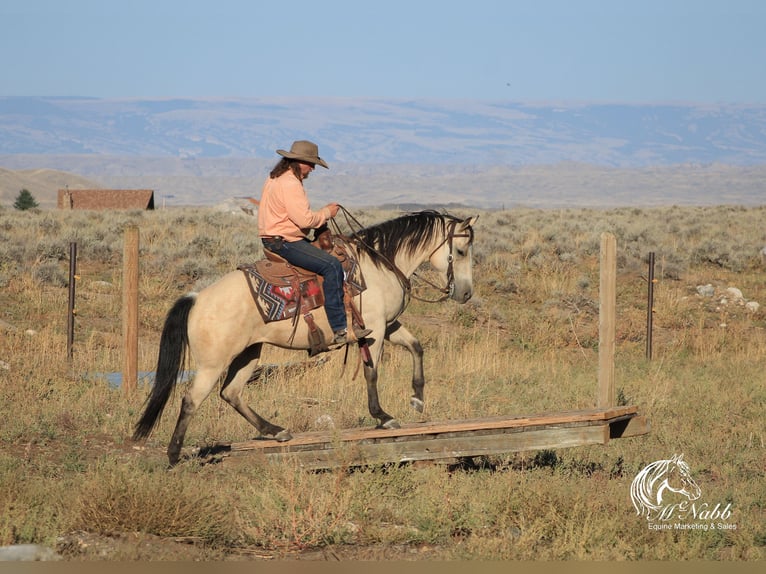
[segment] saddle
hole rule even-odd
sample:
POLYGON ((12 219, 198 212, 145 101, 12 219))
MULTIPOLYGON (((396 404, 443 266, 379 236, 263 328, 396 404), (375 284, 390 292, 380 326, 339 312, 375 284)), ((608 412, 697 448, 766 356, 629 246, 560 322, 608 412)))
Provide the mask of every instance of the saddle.
MULTIPOLYGON (((315 273, 291 264, 275 253, 264 248, 265 258, 251 264, 241 265, 236 268, 244 272, 254 300, 264 322, 279 321, 289 319, 293 319, 293 337, 297 328, 298 318, 302 316, 309 328, 310 356, 329 350, 321 331, 316 324, 311 311, 324 306, 323 278, 315 273)), ((356 258, 348 248, 347 239, 340 235, 333 235, 328 228, 320 233, 312 243, 339 259, 344 270, 344 302, 350 325, 363 326, 361 315, 352 299, 366 289, 364 278, 356 258)))

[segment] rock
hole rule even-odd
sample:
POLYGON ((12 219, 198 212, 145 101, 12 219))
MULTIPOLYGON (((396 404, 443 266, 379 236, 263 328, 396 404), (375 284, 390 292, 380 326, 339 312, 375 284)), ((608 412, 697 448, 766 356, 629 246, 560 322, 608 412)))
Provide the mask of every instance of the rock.
POLYGON ((18 544, 20 545, 4 546, 0 547, 0 561, 53 561, 60 560, 63 558, 52 549, 45 546, 34 544, 18 544))
POLYGON ((741 290, 735 287, 730 287, 725 290, 726 296, 736 302, 743 300, 744 298, 741 290))
POLYGON ((700 296, 707 297, 713 297, 715 294, 715 289, 711 283, 706 285, 698 285, 696 288, 697 292, 700 296))
POLYGON ((745 304, 745 309, 749 312, 754 313, 758 311, 760 306, 758 302, 754 301, 750 301, 745 304))

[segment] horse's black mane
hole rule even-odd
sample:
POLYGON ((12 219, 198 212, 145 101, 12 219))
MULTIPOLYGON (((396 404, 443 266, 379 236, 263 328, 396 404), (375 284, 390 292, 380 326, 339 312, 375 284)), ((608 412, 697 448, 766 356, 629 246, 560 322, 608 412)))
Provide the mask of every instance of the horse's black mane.
POLYGON ((444 234, 448 221, 461 221, 457 217, 432 210, 424 210, 407 214, 363 229, 358 232, 360 250, 370 256, 373 261, 379 262, 380 256, 392 262, 398 252, 403 251, 408 254, 412 254, 423 245, 429 243, 436 234, 444 234))

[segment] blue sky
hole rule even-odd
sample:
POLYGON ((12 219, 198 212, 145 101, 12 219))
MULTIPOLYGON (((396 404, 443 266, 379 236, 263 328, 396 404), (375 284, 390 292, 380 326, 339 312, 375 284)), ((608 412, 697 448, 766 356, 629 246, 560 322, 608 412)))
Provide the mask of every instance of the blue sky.
POLYGON ((362 0, 277 1, 243 0, 1 0, 0 15, 0 96, 187 97, 321 97, 325 96, 509 100, 528 101, 693 102, 766 103, 766 2, 759 0, 388 0, 377 2, 362 0))

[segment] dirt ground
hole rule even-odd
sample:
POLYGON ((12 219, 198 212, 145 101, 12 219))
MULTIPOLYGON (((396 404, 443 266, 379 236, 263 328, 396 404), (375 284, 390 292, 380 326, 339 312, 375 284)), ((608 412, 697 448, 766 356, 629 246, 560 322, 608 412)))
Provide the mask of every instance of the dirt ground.
POLYGON ((310 561, 391 561, 414 560, 443 560, 448 558, 440 548, 429 545, 379 545, 362 547, 357 545, 329 546, 318 550, 272 552, 250 547, 228 548, 224 551, 204 547, 195 540, 165 538, 139 533, 118 533, 110 537, 84 532, 74 532, 58 538, 56 550, 63 560, 76 561, 122 561, 126 560, 151 561, 272 561, 287 560, 310 561))

